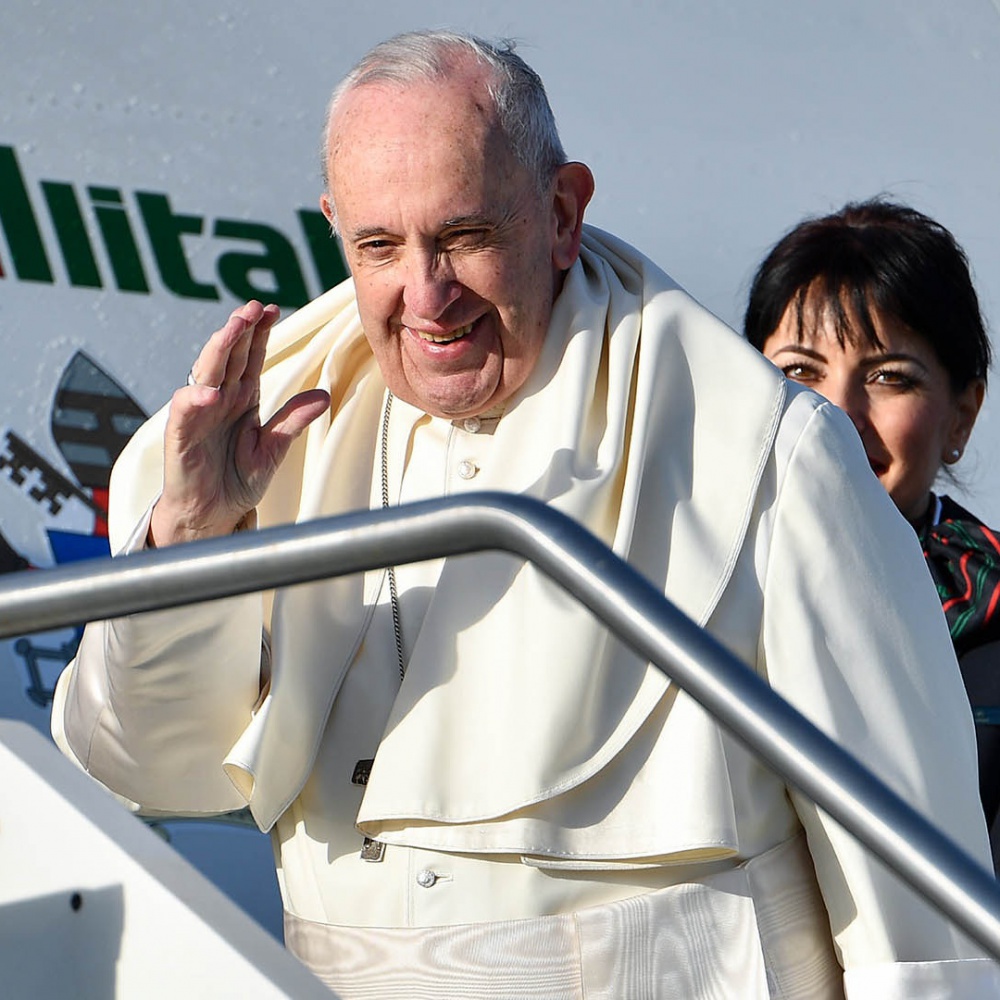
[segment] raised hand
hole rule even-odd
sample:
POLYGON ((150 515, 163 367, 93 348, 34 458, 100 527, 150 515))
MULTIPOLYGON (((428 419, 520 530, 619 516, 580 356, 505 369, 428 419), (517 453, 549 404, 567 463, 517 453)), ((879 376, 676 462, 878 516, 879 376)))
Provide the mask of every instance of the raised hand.
POLYGON ((259 417, 260 379, 269 333, 279 314, 277 307, 252 301, 234 311, 225 325, 210 337, 193 366, 189 384, 173 393, 164 439, 164 488, 151 516, 150 541, 157 546, 231 533, 240 521, 258 503, 292 442, 304 428, 329 406, 329 394, 319 389, 306 391, 290 399, 262 426, 259 417))

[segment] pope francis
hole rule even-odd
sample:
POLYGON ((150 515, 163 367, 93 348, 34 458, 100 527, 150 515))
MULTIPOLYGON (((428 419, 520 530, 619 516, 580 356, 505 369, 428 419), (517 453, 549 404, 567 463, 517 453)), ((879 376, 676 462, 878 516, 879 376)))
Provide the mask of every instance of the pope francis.
MULTIPOLYGON (((851 423, 829 403, 784 381, 780 373, 633 248, 582 222, 594 183, 587 166, 566 160, 540 79, 508 46, 441 31, 395 37, 371 50, 333 94, 326 126, 324 211, 341 238, 352 277, 276 326, 277 309, 253 301, 236 310, 196 358, 188 383, 131 441, 112 475, 110 530, 116 553, 472 490, 501 490, 538 497, 581 522, 986 866, 990 860, 978 798, 972 721, 945 624, 914 536, 872 474, 851 423)), ((199 606, 91 624, 58 685, 52 727, 59 745, 94 777, 148 813, 206 815, 246 807, 273 839, 289 947, 341 998, 815 998, 969 997, 1000 996, 996 967, 817 808, 788 787, 649 664, 642 662, 535 569, 500 553, 418 563, 199 606)))

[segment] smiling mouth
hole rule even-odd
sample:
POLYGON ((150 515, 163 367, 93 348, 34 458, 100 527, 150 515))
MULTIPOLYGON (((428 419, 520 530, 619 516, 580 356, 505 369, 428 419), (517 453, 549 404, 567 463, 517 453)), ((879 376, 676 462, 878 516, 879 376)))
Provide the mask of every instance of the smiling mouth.
POLYGON ((475 323, 470 323, 447 333, 443 333, 439 334, 424 330, 413 329, 413 332, 422 340, 436 344, 447 344, 458 340, 466 336, 472 329, 475 323))

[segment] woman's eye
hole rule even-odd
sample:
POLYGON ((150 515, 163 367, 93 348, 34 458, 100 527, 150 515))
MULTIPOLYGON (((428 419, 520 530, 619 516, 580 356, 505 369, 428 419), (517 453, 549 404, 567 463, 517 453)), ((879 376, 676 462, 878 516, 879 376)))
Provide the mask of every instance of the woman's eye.
POLYGON ((783 366, 782 371, 786 377, 798 382, 811 381, 817 379, 817 374, 815 370, 809 366, 799 363, 791 363, 783 366))
POLYGON ((906 390, 914 388, 918 385, 918 380, 908 373, 903 371, 888 369, 882 369, 873 373, 872 381, 879 385, 906 390))

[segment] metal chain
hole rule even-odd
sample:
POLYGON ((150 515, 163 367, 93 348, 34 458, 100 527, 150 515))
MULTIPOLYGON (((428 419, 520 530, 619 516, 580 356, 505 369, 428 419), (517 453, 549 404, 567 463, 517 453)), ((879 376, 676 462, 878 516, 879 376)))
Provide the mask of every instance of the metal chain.
MULTIPOLYGON (((381 430, 381 496, 383 509, 389 508, 388 469, 388 430, 393 394, 387 390, 381 430)), ((401 682, 405 674, 405 667, 401 629, 401 624, 394 566, 388 566, 388 575, 392 619, 399 671, 401 682)))

